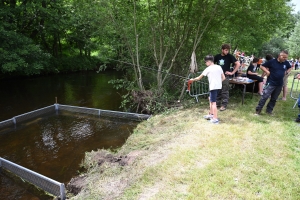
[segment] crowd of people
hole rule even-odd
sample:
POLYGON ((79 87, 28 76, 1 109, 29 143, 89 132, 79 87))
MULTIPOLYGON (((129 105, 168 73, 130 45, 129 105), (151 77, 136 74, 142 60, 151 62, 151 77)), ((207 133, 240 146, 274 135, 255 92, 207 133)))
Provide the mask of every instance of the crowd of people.
MULTIPOLYGON (((209 94, 210 110, 208 115, 204 115, 204 118, 215 124, 219 123, 217 107, 221 111, 226 111, 229 100, 229 79, 225 77, 235 75, 245 62, 249 62, 246 72, 247 77, 258 82, 258 94, 260 95, 260 99, 255 109, 255 114, 260 115, 267 101, 268 101, 266 108, 266 113, 273 116, 273 111, 281 91, 284 91, 281 100, 286 100, 287 90, 288 90, 287 86, 288 76, 293 68, 298 69, 299 59, 293 60, 288 60, 288 52, 284 50, 280 52, 277 58, 273 58, 273 55, 268 55, 264 58, 257 58, 252 55, 245 58, 245 52, 235 51, 233 55, 229 53, 231 48, 229 44, 223 44, 221 48, 221 53, 214 56, 208 54, 204 59, 207 67, 200 76, 189 80, 190 83, 200 80, 204 76, 208 76, 209 86, 209 94), (260 76, 258 72, 259 68, 263 72, 260 76)), ((300 113, 296 121, 300 122, 300 113)), ((300 81, 300 73, 296 76, 300 81)))

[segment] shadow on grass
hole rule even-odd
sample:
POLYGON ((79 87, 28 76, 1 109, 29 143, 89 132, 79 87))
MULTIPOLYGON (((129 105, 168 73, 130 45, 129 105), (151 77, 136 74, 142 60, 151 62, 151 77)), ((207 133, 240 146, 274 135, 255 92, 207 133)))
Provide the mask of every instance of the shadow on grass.
MULTIPOLYGON (((295 100, 290 97, 288 97, 286 101, 278 100, 277 101, 273 111, 274 115, 270 116, 270 115, 266 113, 266 108, 269 101, 270 100, 267 100, 261 114, 257 116, 256 114, 255 116, 255 109, 261 97, 257 94, 255 92, 252 96, 252 93, 248 92, 246 92, 244 99, 244 105, 242 105, 242 90, 240 89, 234 89, 230 91, 230 96, 229 109, 231 109, 241 113, 241 117, 243 116, 247 118, 247 120, 253 120, 258 121, 261 123, 269 124, 269 120, 281 121, 294 122, 297 117, 299 110, 297 107, 293 108, 294 104, 295 104, 295 100)), ((279 96, 279 98, 282 97, 282 92, 279 96)))

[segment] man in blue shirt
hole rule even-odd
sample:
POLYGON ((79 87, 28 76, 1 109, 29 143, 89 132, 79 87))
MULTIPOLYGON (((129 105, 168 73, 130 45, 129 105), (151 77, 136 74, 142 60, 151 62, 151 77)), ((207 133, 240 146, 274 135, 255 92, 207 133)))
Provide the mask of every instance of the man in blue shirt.
POLYGON ((288 52, 286 51, 281 51, 277 59, 272 59, 261 66, 262 71, 267 75, 267 80, 263 93, 259 102, 256 108, 256 114, 259 115, 266 102, 269 97, 271 97, 270 100, 267 105, 266 112, 271 115, 275 106, 277 98, 281 92, 283 84, 283 79, 285 75, 286 74, 290 72, 292 68, 290 64, 287 60, 288 56, 288 52))

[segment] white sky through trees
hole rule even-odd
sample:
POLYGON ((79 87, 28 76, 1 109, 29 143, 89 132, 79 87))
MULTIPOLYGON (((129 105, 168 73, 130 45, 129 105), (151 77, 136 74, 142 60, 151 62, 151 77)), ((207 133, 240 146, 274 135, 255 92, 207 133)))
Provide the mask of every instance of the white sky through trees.
POLYGON ((293 0, 290 2, 296 6, 292 7, 294 8, 294 12, 297 13, 299 10, 300 12, 300 0, 293 0))

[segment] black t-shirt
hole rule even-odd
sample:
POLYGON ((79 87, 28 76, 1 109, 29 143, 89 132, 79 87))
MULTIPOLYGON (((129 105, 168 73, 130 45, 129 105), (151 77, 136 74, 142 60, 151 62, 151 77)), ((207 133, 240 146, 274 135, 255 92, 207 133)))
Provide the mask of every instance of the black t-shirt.
POLYGON ((249 74, 248 73, 248 71, 250 71, 254 73, 256 73, 257 67, 254 67, 253 63, 252 65, 251 63, 247 69, 247 76, 248 75, 251 75, 249 74))
POLYGON ((283 79, 285 75, 286 70, 290 68, 291 68, 291 66, 289 62, 287 61, 280 63, 277 59, 273 59, 261 65, 267 68, 269 68, 270 74, 267 79, 267 83, 268 83, 273 86, 282 86, 283 84, 283 79))
POLYGON ((222 54, 219 54, 215 55, 214 59, 214 63, 221 66, 223 70, 224 74, 226 71, 230 71, 230 68, 231 64, 235 65, 233 64, 237 61, 236 59, 233 55, 229 54, 228 54, 224 56, 220 55, 222 54))

